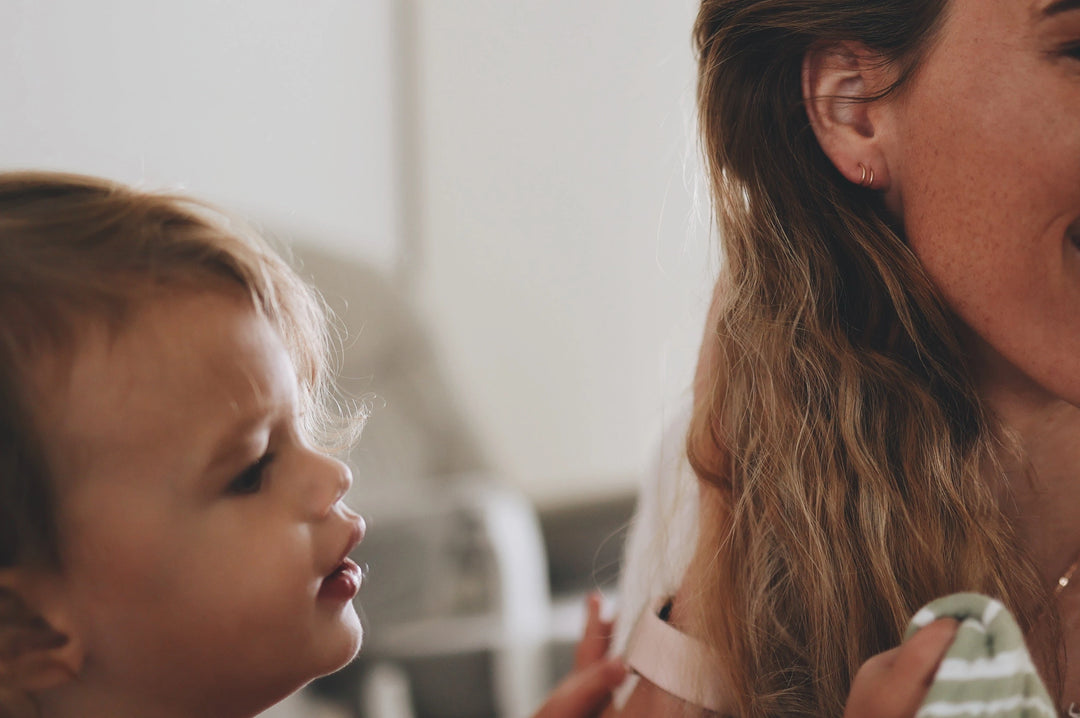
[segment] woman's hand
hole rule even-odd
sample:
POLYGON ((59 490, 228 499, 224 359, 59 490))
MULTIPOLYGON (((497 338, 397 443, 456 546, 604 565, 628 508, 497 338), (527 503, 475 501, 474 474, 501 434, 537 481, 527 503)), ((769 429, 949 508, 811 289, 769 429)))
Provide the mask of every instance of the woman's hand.
POLYGON ((620 660, 605 658, 611 641, 612 623, 601 618, 601 597, 594 592, 587 598, 587 620, 583 636, 575 651, 574 669, 554 690, 533 718, 592 718, 599 715, 610 701, 611 693, 624 679, 628 670, 620 660))
POLYGON ((959 624, 954 619, 939 619, 923 628, 900 646, 872 657, 861 666, 853 681, 843 718, 912 718, 922 703, 939 666, 956 634, 959 624))

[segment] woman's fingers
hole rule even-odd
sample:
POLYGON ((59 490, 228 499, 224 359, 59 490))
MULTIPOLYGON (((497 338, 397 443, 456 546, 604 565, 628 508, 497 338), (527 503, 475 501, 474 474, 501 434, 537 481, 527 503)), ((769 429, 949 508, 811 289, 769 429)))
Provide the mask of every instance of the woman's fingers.
POLYGON ((627 668, 619 659, 600 659, 584 668, 573 672, 556 687, 534 718, 591 718, 599 714, 607 704, 613 690, 626 678, 627 668))
POLYGON ((604 658, 609 648, 613 627, 612 622, 601 619, 602 599, 600 593, 594 592, 588 595, 586 601, 586 623, 583 635, 575 650, 574 670, 578 671, 604 658))
POLYGON ((920 630, 902 645, 868 659, 860 668, 854 679, 844 714, 844 718, 910 718, 914 716, 926 695, 937 669, 956 635, 960 623, 952 619, 939 619, 920 630))
POLYGON ((573 671, 554 690, 534 718, 591 718, 598 715, 608 703, 612 692, 625 678, 627 670, 621 660, 605 659, 610 643, 613 623, 601 619, 602 598, 598 592, 589 594, 586 600, 586 623, 582 638, 576 647, 573 671))
MULTIPOLYGON (((915 686, 928 687, 931 683, 939 665, 957 633, 960 624, 954 619, 946 618, 937 620, 922 628, 900 647, 892 670, 897 679, 915 686)), ((920 703, 926 691, 922 690, 919 696, 920 703)))

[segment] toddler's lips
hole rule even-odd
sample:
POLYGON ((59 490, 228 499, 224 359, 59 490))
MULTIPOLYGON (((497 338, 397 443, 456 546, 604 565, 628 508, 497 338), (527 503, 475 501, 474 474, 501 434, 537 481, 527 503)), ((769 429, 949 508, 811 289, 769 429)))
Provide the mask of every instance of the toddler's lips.
POLYGON ((344 603, 355 597, 358 592, 362 582, 362 576, 359 566, 349 558, 345 558, 337 568, 323 579, 319 587, 318 598, 325 600, 344 603))
POLYGON ((362 574, 357 564, 347 557, 364 537, 366 526, 361 516, 353 515, 346 539, 338 558, 336 567, 322 579, 318 592, 318 598, 339 602, 346 602, 356 596, 362 581, 362 574))

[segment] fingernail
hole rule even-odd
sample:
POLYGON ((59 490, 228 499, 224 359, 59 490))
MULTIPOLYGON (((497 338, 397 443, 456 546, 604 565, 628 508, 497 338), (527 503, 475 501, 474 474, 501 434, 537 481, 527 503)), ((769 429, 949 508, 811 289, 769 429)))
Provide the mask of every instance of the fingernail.
POLYGON ((602 596, 597 591, 591 591, 586 597, 587 610, 591 618, 592 617, 598 617, 599 615, 602 603, 602 596))
POLYGON ((613 679, 620 679, 626 675, 630 670, 628 665, 621 658, 617 658, 608 660, 608 664, 604 672, 613 679))
POLYGON ((955 619, 946 617, 948 618, 941 618, 934 621, 932 625, 939 625, 937 629, 945 634, 950 634, 955 633, 959 630, 960 622, 955 619))

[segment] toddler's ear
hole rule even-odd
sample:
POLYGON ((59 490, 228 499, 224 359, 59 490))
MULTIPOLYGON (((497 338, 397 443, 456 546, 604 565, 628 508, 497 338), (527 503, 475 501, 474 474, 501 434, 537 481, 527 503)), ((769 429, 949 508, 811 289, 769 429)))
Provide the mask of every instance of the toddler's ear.
POLYGON ((10 685, 26 693, 36 693, 72 680, 81 670, 83 658, 82 643, 72 634, 56 581, 45 575, 19 568, 0 569, 0 673, 10 685))

